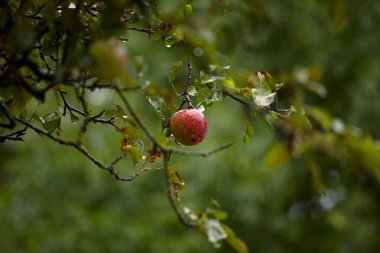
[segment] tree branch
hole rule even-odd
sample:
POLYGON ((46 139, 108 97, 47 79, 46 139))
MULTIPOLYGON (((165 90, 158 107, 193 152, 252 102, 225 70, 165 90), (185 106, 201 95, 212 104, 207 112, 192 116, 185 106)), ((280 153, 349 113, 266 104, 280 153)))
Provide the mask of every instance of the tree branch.
POLYGON ((232 146, 234 144, 231 142, 222 145, 218 147, 208 151, 195 151, 185 150, 168 147, 169 148, 164 148, 165 151, 178 154, 190 156, 197 156, 206 157, 214 154, 218 152, 228 148, 232 146))
POLYGON ((195 228, 199 227, 199 223, 190 221, 188 217, 183 213, 177 203, 177 199, 173 190, 170 179, 169 168, 170 153, 166 152, 163 152, 164 165, 164 169, 166 184, 166 188, 169 201, 179 220, 184 226, 191 228, 195 228))
POLYGON ((148 168, 142 168, 137 172, 128 177, 123 177, 119 175, 114 166, 118 162, 123 158, 119 157, 109 164, 104 164, 93 156, 85 147, 78 142, 66 140, 60 137, 54 135, 50 132, 35 126, 28 121, 13 114, 6 107, 3 103, 0 103, 1 108, 9 118, 26 126, 32 129, 37 133, 47 137, 52 140, 62 145, 69 146, 73 147, 84 155, 94 163, 98 167, 103 170, 107 171, 119 181, 133 181, 137 177, 143 173, 152 169, 148 168))

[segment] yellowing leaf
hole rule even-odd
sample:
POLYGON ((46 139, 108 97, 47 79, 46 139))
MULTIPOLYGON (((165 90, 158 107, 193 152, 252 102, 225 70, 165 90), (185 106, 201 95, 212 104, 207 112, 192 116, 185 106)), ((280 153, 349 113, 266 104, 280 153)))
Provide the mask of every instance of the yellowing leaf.
POLYGON ((142 153, 137 144, 135 143, 134 142, 131 146, 131 153, 133 164, 138 164, 142 159, 142 153))
POLYGON ((179 199, 181 195, 185 189, 185 183, 181 177, 178 173, 173 167, 169 166, 168 169, 169 174, 169 178, 170 184, 173 190, 174 195, 179 199))
POLYGON ((148 156, 147 158, 147 162, 152 163, 153 163, 160 159, 162 154, 162 152, 160 151, 151 151, 148 156))

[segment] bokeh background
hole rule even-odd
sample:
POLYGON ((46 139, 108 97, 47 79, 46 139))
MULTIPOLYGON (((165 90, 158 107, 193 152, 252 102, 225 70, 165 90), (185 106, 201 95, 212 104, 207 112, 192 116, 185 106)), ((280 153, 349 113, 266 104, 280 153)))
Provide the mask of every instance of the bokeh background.
MULTIPOLYGON (((308 160, 304 157, 294 157, 281 166, 269 166, 266 157, 272 146, 279 142, 270 126, 263 120, 255 120, 253 140, 245 145, 242 141, 246 118, 243 107, 227 97, 221 102, 216 103, 205 112, 209 123, 209 133, 204 143, 192 149, 199 150, 211 148, 235 139, 236 144, 228 150, 206 158, 175 156, 171 162, 187 183, 182 199, 193 210, 203 210, 215 199, 229 215, 227 223, 247 244, 251 252, 378 252, 380 245, 380 189, 377 182, 358 170, 327 157, 320 157, 319 166, 324 187, 322 191, 316 190, 308 160)), ((203 235, 181 226, 167 200, 163 173, 152 170, 130 183, 119 182, 97 167, 75 150, 61 146, 29 131, 22 143, 6 142, 0 145, 0 252, 231 252, 227 245, 217 250, 203 235)), ((380 2, 373 0, 362 1, 344 0, 267 0, 228 1, 227 13, 218 16, 214 12, 223 12, 224 1, 194 1, 190 21, 198 30, 199 38, 209 45, 222 62, 234 69, 267 70, 279 81, 297 91, 305 103, 321 106, 342 122, 359 128, 377 138, 380 121, 380 47, 380 2), (316 84, 310 87, 308 79, 311 75, 316 84)), ((143 77, 136 77, 139 85, 148 80, 167 87, 167 73, 173 63, 192 54, 194 58, 203 57, 200 49, 189 51, 179 43, 167 49, 161 41, 150 40, 145 34, 130 32, 126 45, 130 60, 143 58, 145 68, 143 77)), ((108 126, 92 125, 86 139, 89 149, 103 161, 108 162, 118 155, 121 136, 108 126)), ((159 118, 141 94, 134 92, 128 96, 150 130, 158 134, 160 130, 159 118)), ((116 98, 110 93, 96 92, 89 97, 94 110, 113 106, 116 98)), ((66 119, 62 124, 68 135, 76 133, 77 129, 66 119)), ((133 170, 132 161, 123 161, 121 172, 127 175, 133 170)), ((161 7, 169 13, 176 9, 176 0, 161 7)), ((46 105, 31 105, 47 112, 50 104, 55 104, 52 96, 46 105)), ((177 80, 186 82, 185 68, 177 80)), ((199 74, 195 65, 195 75, 199 74)))

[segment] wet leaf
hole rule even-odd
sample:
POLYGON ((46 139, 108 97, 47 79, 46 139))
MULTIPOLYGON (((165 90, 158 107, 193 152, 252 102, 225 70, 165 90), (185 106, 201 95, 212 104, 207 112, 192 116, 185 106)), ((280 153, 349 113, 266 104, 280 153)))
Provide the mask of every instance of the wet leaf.
POLYGON ((205 107, 201 104, 198 106, 197 106, 196 110, 203 113, 205 111, 205 107))
POLYGON ((78 115, 77 117, 74 113, 70 112, 70 116, 71 120, 72 123, 76 124, 79 120, 78 115))
POLYGON ((263 89, 259 88, 253 88, 252 91, 253 99, 256 104, 260 107, 266 107, 273 103, 275 99, 276 93, 271 93, 263 89))
POLYGON ((276 86, 275 87, 276 91, 281 89, 284 85, 284 83, 278 83, 274 85, 276 86))
POLYGON ((170 124, 171 111, 170 110, 165 102, 161 97, 149 96, 147 97, 150 104, 154 107, 156 111, 159 115, 161 120, 162 127, 163 129, 167 128, 170 124))
POLYGON ((179 61, 178 61, 173 64, 169 72, 168 76, 168 80, 170 85, 173 85, 173 82, 179 71, 182 66, 183 60, 179 61))
POLYGON ((208 75, 203 72, 200 73, 201 84, 213 83, 214 82, 219 80, 223 80, 226 78, 222 76, 210 76, 208 75))
POLYGON ((165 39, 165 46, 169 48, 176 43, 177 43, 183 40, 184 34, 181 28, 180 27, 176 27, 165 39))
POLYGON ((33 112, 31 116, 31 119, 34 119, 38 121, 42 124, 44 123, 43 118, 38 115, 37 113, 33 112))
POLYGON ((58 128, 60 127, 61 115, 58 113, 56 112, 45 115, 42 119, 42 121, 43 129, 44 127, 47 131, 52 132, 58 128))
POLYGON ((187 93, 191 96, 195 96, 197 93, 195 86, 189 86, 187 89, 187 93))

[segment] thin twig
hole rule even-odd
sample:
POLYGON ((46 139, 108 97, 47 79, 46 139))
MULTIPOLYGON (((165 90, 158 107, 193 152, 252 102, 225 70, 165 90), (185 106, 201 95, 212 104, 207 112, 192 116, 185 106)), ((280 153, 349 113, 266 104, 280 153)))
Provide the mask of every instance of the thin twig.
POLYGON ((188 92, 188 88, 191 86, 192 80, 192 68, 191 59, 188 64, 188 77, 187 88, 184 92, 179 95, 180 99, 182 97, 184 100, 179 108, 180 111, 181 109, 185 103, 188 103, 188 108, 191 109, 189 108, 193 109, 194 107, 190 98, 190 96, 188 92))
POLYGON ((37 15, 44 9, 45 5, 43 3, 37 10, 35 13, 29 15, 25 14, 24 13, 24 17, 32 18, 36 18, 37 15))
POLYGON ((0 143, 4 143, 6 141, 4 140, 19 141, 23 141, 22 136, 26 134, 27 127, 26 127, 22 129, 21 129, 7 135, 0 136, 0 143))
POLYGON ((182 155, 191 156, 197 156, 206 157, 214 154, 228 148, 232 146, 234 144, 231 142, 222 145, 218 147, 208 151, 195 151, 185 150, 168 147, 169 148, 164 148, 165 151, 174 153, 182 155))
POLYGON ((66 99, 64 95, 66 94, 66 91, 60 90, 59 91, 60 95, 64 103, 64 107, 63 116, 67 115, 66 114, 66 108, 71 113, 75 112, 83 116, 85 116, 87 115, 83 112, 82 112, 69 104, 66 99))
POLYGON ((141 32, 148 34, 149 38, 150 37, 152 33, 153 33, 151 29, 143 28, 128 27, 125 29, 130 30, 141 32))
POLYGON ((162 147, 160 144, 153 136, 147 128, 142 122, 133 109, 126 98, 123 94, 121 90, 116 86, 114 86, 114 89, 121 99, 134 120, 137 124, 153 143, 162 148, 162 147))
POLYGON ((192 72, 193 68, 192 67, 191 60, 189 60, 188 65, 188 81, 187 85, 188 87, 192 85, 192 72))

